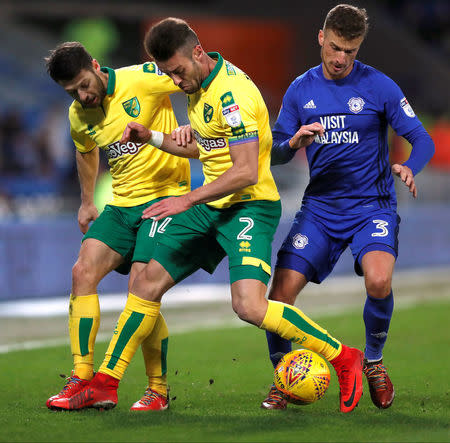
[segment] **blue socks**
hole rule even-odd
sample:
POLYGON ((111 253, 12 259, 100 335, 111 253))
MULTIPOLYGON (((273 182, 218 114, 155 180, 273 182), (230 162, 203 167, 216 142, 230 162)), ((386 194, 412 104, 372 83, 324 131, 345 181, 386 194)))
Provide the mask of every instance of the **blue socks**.
POLYGON ((287 340, 272 332, 266 331, 266 334, 269 351, 269 356, 274 368, 276 367, 279 361, 284 355, 292 350, 292 345, 291 341, 287 340))
POLYGON ((387 336, 394 305, 393 293, 391 292, 385 299, 379 299, 372 297, 368 293, 364 308, 363 316, 366 332, 366 339, 365 358, 369 361, 376 361, 382 359, 382 352, 387 336))

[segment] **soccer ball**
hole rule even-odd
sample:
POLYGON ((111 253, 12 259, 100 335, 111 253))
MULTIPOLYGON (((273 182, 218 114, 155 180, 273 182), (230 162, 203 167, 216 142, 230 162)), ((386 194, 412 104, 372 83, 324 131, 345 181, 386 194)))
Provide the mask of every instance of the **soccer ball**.
POLYGON ((315 402, 323 397, 330 383, 330 374, 329 369, 324 359, 314 352, 304 349, 298 349, 284 355, 276 367, 274 379, 275 385, 283 394, 288 401, 295 404, 304 405, 315 402))

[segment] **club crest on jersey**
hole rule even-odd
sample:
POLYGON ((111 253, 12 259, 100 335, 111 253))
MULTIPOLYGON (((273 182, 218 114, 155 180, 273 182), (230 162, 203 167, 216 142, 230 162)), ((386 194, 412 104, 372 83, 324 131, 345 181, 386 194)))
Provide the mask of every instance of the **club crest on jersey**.
POLYGON ((127 114, 134 118, 138 117, 140 113, 140 104, 136 96, 122 103, 123 107, 127 114))
POLYGON ((154 62, 148 62, 143 65, 143 72, 148 73, 152 73, 156 74, 160 76, 164 75, 164 74, 157 66, 154 62))
POLYGON ((230 127, 235 128, 241 125, 242 121, 241 115, 239 110, 239 106, 236 104, 234 104, 223 108, 222 112, 225 117, 226 120, 230 127))
POLYGON ((365 104, 364 100, 360 97, 352 97, 348 102, 349 107, 350 111, 356 114, 360 112, 363 108, 365 104))
POLYGON ((211 120, 213 116, 213 107, 206 103, 205 102, 204 107, 203 114, 205 123, 209 123, 211 120))
POLYGON ((293 238, 292 243, 295 249, 303 249, 308 245, 309 241, 308 242, 308 237, 302 234, 298 233, 293 238))
POLYGON ((412 108, 406 98, 407 97, 403 97, 400 102, 400 105, 405 113, 408 117, 413 118, 415 117, 415 114, 412 108))

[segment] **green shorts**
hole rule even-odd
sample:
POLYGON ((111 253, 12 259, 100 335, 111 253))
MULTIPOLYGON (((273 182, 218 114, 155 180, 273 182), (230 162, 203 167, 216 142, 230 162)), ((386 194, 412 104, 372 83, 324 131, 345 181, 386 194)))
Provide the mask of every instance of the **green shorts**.
POLYGON ((132 263, 136 261, 141 262, 148 263, 153 256, 156 244, 158 238, 164 230, 166 219, 156 222, 150 219, 145 220, 141 218, 144 209, 162 199, 167 197, 162 197, 150 201, 144 204, 132 207, 122 207, 110 205, 106 205, 103 211, 100 215, 92 224, 87 232, 83 237, 83 241, 88 238, 94 238, 104 243, 117 252, 124 258, 124 262, 115 270, 122 274, 128 274, 130 270, 132 263))
POLYGON ((158 238, 158 245, 153 258, 162 265, 177 283, 201 267, 211 273, 216 267, 226 254, 229 258, 230 283, 243 279, 257 279, 267 284, 271 274, 271 245, 281 214, 281 201, 252 201, 235 204, 228 208, 222 209, 217 209, 204 204, 195 206, 184 212, 167 218, 172 218, 166 227, 165 233, 158 238))

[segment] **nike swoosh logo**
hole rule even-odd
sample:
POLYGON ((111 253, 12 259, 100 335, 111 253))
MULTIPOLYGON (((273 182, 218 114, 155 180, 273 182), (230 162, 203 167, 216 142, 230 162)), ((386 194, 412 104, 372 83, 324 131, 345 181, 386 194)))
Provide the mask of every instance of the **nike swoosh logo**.
POLYGON ((355 393, 356 387, 356 374, 355 376, 352 393, 350 397, 347 401, 344 401, 344 404, 346 407, 350 407, 352 404, 354 400, 355 393))

